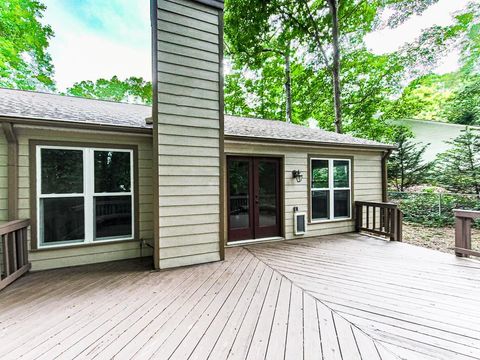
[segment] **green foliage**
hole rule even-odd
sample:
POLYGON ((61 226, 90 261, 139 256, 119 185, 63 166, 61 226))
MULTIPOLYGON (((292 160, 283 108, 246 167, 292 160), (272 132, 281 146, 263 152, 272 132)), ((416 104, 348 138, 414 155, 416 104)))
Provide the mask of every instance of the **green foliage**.
MULTIPOLYGON (((446 29, 442 30, 449 39, 460 49, 461 55, 461 67, 459 71, 443 75, 432 74, 414 79, 403 91, 401 97, 391 102, 385 110, 385 116, 394 119, 414 118, 427 120, 446 121, 466 125, 480 124, 480 111, 479 107, 480 101, 479 82, 480 60, 480 4, 471 1, 465 10, 455 15, 455 23, 446 29)), ((451 45, 445 49, 451 49, 451 45)))
POLYGON ((66 91, 67 95, 89 98, 108 100, 119 102, 131 102, 136 103, 151 104, 152 100, 152 87, 151 83, 144 80, 143 78, 131 77, 121 81, 116 75, 110 79, 99 79, 95 82, 91 81, 83 81, 75 84, 66 91))
POLYGON ((15 88, 25 90, 32 90, 43 88, 54 90, 53 69, 50 56, 47 51, 49 40, 53 35, 52 27, 43 25, 40 21, 46 8, 39 0, 2 0, 0 4, 0 87, 15 88))
MULTIPOLYGON (((282 119, 285 107, 283 52, 286 44, 292 45, 292 85, 293 123, 305 123, 311 119, 317 120, 321 129, 334 130, 335 113, 333 104, 331 16, 325 1, 257 0, 231 0, 226 2, 225 28, 228 53, 232 60, 233 70, 226 78, 227 88, 225 99, 227 111, 232 114, 245 115, 282 119)), ((367 49, 364 39, 367 34, 383 27, 394 27, 405 21, 411 15, 420 13, 437 0, 408 1, 404 0, 383 0, 367 1, 343 0, 339 7, 341 66, 341 95, 343 126, 345 131, 357 136, 384 141, 392 140, 394 130, 387 121, 390 114, 400 111, 391 106, 391 99, 401 91, 401 84, 406 78, 417 77, 432 68, 465 29, 457 23, 446 27, 435 26, 427 30, 415 41, 406 45, 395 53, 380 55, 373 54, 367 49), (385 13, 390 10, 392 16, 385 21, 385 13)))
POLYGON ((456 16, 458 24, 464 29, 460 44, 461 44, 461 52, 462 72, 466 74, 474 74, 480 72, 480 3, 473 1, 471 1, 468 6, 467 10, 456 16))
POLYGON ((421 193, 389 193, 389 197, 391 201, 398 203, 400 208, 404 214, 404 221, 417 223, 432 227, 453 225, 455 221, 453 213, 453 209, 459 209, 480 210, 480 200, 474 196, 470 196, 453 194, 441 194, 426 191, 421 193))
POLYGON ((449 143, 453 148, 438 156, 436 168, 437 179, 440 184, 449 190, 454 192, 469 193, 474 193, 480 196, 480 132, 466 127, 462 134, 449 143))
POLYGON ((399 191, 403 191, 410 186, 421 184, 428 178, 432 164, 424 162, 423 157, 427 145, 420 146, 416 144, 409 138, 409 134, 403 131, 398 131, 396 137, 396 142, 398 149, 391 154, 388 164, 388 174, 390 183, 399 191))
POLYGON ((480 75, 471 75, 464 78, 464 81, 461 87, 453 93, 449 102, 446 104, 444 112, 449 122, 465 125, 480 125, 480 75))
POLYGON ((445 111, 446 104, 450 101, 456 88, 459 84, 460 80, 458 75, 454 73, 441 75, 433 74, 422 76, 412 81, 403 91, 401 97, 388 103, 383 116, 393 119, 415 119, 439 121, 446 120, 445 111))

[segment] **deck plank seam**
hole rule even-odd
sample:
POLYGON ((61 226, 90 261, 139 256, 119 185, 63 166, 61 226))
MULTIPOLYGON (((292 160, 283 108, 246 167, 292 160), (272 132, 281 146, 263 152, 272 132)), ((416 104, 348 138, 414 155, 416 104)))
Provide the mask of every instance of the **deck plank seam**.
MULTIPOLYGON (((303 287, 299 287, 304 295, 308 296, 314 299, 315 301, 320 303, 327 308, 330 312, 334 313, 341 318, 348 322, 351 326, 355 328, 366 336, 374 343, 377 341, 379 341, 374 338, 367 332, 362 329, 355 324, 352 323, 341 314, 331 308, 321 300, 310 294, 303 287)), ((292 283, 294 283, 293 281, 283 274, 267 263, 257 256, 254 252, 249 249, 249 247, 243 248, 246 250, 272 270, 274 273, 278 273, 281 277, 287 280, 292 283)), ((397 359, 401 360, 401 357, 390 351, 390 349, 386 350, 393 355, 397 359)), ((317 311, 317 321, 318 319, 318 308, 317 311)), ((322 359, 323 357, 323 349, 322 351, 322 359)), ((347 360, 349 359, 344 359, 347 360)))

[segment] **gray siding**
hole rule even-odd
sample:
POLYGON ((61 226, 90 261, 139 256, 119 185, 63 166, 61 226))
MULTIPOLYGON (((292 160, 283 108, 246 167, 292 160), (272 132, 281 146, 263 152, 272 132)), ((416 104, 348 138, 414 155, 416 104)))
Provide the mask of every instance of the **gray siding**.
MULTIPOLYGON (((225 141, 225 154, 236 155, 242 154, 249 155, 282 156, 284 164, 284 232, 286 240, 295 238, 293 230, 293 208, 298 207, 300 212, 309 212, 308 205, 309 198, 308 183, 308 156, 343 157, 353 157, 353 187, 354 201, 382 201, 382 181, 381 164, 382 152, 376 151, 330 149, 322 147, 311 147, 271 144, 266 143, 262 144, 256 143, 225 141), (301 184, 292 178, 292 171, 298 169, 305 175, 301 184)), ((354 220, 334 221, 308 224, 308 231, 305 237, 310 237, 350 232, 354 231, 354 220)))
MULTIPOLYGON (((74 130, 50 129, 38 127, 15 127, 19 143, 19 218, 31 218, 30 199, 30 157, 29 140, 62 141, 90 143, 138 145, 139 191, 139 237, 149 243, 153 243, 153 236, 152 231, 153 227, 152 206, 153 202, 152 171, 152 140, 150 135, 138 136, 113 133, 74 130)), ((147 248, 140 249, 140 242, 118 242, 120 243, 105 244, 75 248, 46 249, 30 252, 29 256, 33 270, 40 270, 63 267, 134 258, 151 255, 151 250, 147 248)), ((5 167, 0 165, 0 172, 4 171, 5 167)))
POLYGON ((158 0, 157 29, 158 125, 158 135, 159 191, 159 207, 160 269, 219 260, 220 256, 219 238, 220 228, 220 134, 222 130, 220 119, 220 107, 219 14, 218 10, 195 1, 187 0, 158 0))

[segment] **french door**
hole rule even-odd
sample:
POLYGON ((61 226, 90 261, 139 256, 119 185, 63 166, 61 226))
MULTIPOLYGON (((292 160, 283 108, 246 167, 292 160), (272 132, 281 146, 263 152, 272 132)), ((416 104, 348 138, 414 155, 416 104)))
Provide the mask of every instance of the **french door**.
POLYGON ((267 238, 281 236, 280 217, 280 160, 275 158, 245 157, 228 157, 227 161, 228 167, 228 241, 234 241, 267 238))

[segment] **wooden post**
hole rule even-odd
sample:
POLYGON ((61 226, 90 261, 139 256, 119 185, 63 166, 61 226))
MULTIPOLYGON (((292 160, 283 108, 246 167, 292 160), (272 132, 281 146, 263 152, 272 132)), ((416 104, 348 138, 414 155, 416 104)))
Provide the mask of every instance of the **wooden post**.
POLYGON ((355 204, 355 230, 356 232, 360 232, 361 225, 360 221, 361 217, 362 207, 357 204, 355 204))
MULTIPOLYGON (((456 216, 455 223, 455 247, 457 248, 468 249, 466 245, 466 221, 467 219, 463 217, 456 216)), ((462 257, 466 256, 468 256, 458 251, 455 252, 456 256, 462 257)))
POLYGON ((396 241, 401 242, 403 241, 403 213, 401 210, 397 209, 397 228, 396 241))
POLYGON ((397 241, 398 229, 398 209, 393 209, 393 224, 390 234, 390 240, 393 241, 397 241))
POLYGON ((455 255, 459 257, 467 257, 471 255, 480 256, 480 252, 472 250, 471 245, 471 240, 472 224, 475 219, 480 219, 480 211, 454 210, 455 218, 455 255))

